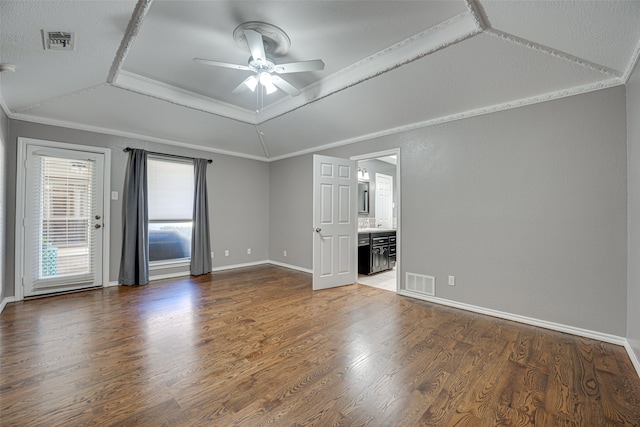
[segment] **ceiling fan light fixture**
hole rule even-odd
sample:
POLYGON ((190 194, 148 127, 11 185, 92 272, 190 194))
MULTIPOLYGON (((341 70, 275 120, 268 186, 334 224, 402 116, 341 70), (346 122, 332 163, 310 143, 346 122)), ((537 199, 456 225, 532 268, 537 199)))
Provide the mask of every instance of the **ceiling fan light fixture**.
POLYGON ((259 79, 261 84, 266 87, 273 84, 272 75, 267 72, 262 72, 261 74, 260 72, 259 79))
POLYGON ((256 76, 252 76, 243 82, 252 92, 254 92, 259 82, 257 77, 256 76))
POLYGON ((270 84, 264 85, 264 86, 266 90, 266 93, 269 94, 273 93, 277 91, 277 87, 272 83, 268 83, 270 84))

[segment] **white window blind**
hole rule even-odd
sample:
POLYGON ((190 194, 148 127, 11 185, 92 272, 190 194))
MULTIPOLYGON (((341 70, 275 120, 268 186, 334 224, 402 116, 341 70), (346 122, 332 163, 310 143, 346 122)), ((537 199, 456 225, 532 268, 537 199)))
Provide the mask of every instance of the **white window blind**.
POLYGON ((38 175, 35 181, 37 188, 31 188, 31 195, 36 198, 35 205, 39 207, 38 213, 31 217, 37 222, 32 229, 36 235, 32 237, 37 242, 33 265, 37 270, 34 276, 41 286, 53 286, 57 284, 56 278, 64 276, 65 283, 69 283, 69 276, 73 276, 73 283, 93 280, 94 276, 95 238, 91 228, 93 224, 93 216, 96 210, 95 200, 96 188, 96 171, 94 161, 60 158, 40 155, 35 170, 38 175))
POLYGON ((148 158, 147 166, 148 204, 149 221, 191 221, 193 213, 194 179, 194 168, 192 163, 162 159, 148 158))

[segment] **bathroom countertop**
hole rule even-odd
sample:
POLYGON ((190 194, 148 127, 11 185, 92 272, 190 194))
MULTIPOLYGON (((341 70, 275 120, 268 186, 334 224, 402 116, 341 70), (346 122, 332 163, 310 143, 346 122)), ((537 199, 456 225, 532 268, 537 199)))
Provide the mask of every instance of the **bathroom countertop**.
POLYGON ((364 233, 368 233, 387 232, 394 232, 397 230, 395 229, 394 229, 374 228, 362 228, 357 230, 359 234, 364 233))

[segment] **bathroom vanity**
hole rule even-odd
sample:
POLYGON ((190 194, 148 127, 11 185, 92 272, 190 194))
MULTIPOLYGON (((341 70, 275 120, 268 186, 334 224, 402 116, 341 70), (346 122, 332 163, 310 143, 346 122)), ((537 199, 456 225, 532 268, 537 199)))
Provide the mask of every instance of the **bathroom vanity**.
POLYGON ((385 230, 373 229, 371 230, 360 230, 358 234, 358 270, 359 274, 366 274, 368 275, 391 269, 396 265, 396 230, 385 230))

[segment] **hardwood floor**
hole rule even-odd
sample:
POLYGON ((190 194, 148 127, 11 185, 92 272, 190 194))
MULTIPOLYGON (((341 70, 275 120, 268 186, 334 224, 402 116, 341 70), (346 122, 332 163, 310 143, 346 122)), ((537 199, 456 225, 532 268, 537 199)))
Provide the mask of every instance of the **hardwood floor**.
POLYGON ((640 381, 622 347, 414 300, 368 286, 358 285, 313 292, 309 275, 273 266, 260 266, 212 274, 205 277, 157 281, 145 287, 117 287, 9 304, 0 316, 1 375, 0 386, 0 426, 214 426, 301 425, 442 426, 611 426, 640 424, 640 381))

